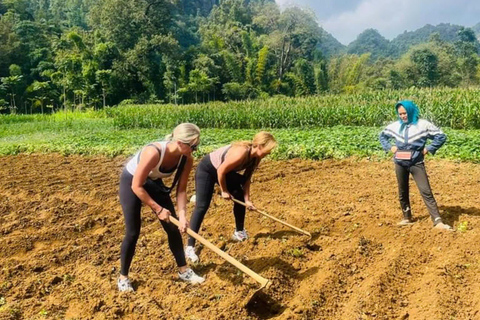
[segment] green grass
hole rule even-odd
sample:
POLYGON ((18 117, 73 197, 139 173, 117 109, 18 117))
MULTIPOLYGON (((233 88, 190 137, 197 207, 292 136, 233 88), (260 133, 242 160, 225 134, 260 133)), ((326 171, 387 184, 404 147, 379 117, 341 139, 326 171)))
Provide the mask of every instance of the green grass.
MULTIPOLYGON (((70 115, 64 118, 60 114, 53 117, 44 117, 33 121, 13 122, 0 124, 0 155, 9 155, 23 153, 50 153, 115 156, 120 155, 130 155, 149 142, 161 139, 170 131, 166 129, 148 128, 140 128, 124 130, 114 126, 114 119, 94 116, 89 117, 70 115)), ((338 126, 333 127, 313 128, 306 130, 298 128, 286 129, 274 129, 270 130, 278 140, 279 144, 270 157, 274 159, 289 159, 293 158, 314 159, 341 159, 349 157, 384 159, 390 157, 382 151, 377 137, 382 127, 338 126)), ((466 161, 480 162, 480 130, 461 130, 445 129, 448 136, 447 144, 434 157, 466 161)), ((200 157, 221 146, 236 140, 250 140, 259 129, 222 129, 208 128, 202 130, 201 143, 199 151, 195 153, 195 157, 200 157)))

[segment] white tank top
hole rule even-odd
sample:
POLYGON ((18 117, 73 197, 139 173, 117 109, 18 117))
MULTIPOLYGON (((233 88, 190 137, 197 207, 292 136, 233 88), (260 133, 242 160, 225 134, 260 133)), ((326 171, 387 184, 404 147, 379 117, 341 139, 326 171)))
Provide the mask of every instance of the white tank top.
MULTIPOLYGON (((154 180, 169 177, 176 171, 174 170, 168 173, 164 173, 159 170, 164 158, 166 147, 168 141, 160 141, 149 145, 155 145, 158 149, 158 145, 160 145, 160 157, 159 161, 156 166, 152 169, 148 175, 148 177, 154 180)), ((136 171, 140 159, 140 155, 143 149, 138 152, 129 161, 126 166, 126 170, 131 174, 134 175, 136 171)), ((177 168, 180 163, 182 157, 180 157, 179 163, 175 169, 177 168)))

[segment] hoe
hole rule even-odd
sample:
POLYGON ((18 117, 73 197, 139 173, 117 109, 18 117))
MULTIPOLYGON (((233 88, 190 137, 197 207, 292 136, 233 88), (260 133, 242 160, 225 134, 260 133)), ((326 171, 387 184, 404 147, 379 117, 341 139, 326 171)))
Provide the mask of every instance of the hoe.
MULTIPOLYGON (((298 232, 308 236, 312 239, 312 235, 308 232, 292 225, 273 216, 263 211, 258 209, 255 209, 253 210, 267 217, 284 225, 298 232)), ((233 201, 246 207, 246 204, 243 202, 236 199, 232 198, 233 201)))
MULTIPOLYGON (((251 277, 261 285, 261 286, 250 295, 247 296, 243 301, 242 305, 245 306, 263 289, 269 287, 271 283, 268 279, 264 278, 247 267, 225 252, 220 249, 204 238, 189 228, 187 228, 187 233, 208 248, 213 251, 220 256, 225 260, 243 272, 251 277)), ((178 227, 179 225, 179 221, 170 215, 170 221, 178 227)))

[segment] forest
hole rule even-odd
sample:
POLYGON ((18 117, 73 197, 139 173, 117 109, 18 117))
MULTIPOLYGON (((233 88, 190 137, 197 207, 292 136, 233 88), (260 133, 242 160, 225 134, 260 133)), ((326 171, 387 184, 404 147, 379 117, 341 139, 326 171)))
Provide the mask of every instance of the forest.
POLYGON ((470 87, 478 85, 480 80, 478 31, 479 25, 469 28, 446 23, 403 33, 390 42, 373 29, 364 30, 349 46, 342 45, 320 25, 312 11, 297 6, 282 9, 272 0, 1 0, 0 7, 0 112, 14 114, 49 113, 59 110, 77 110, 135 103, 163 103, 182 104, 237 100, 263 99, 273 96, 303 97, 313 95, 369 92, 375 90, 442 87, 470 87))

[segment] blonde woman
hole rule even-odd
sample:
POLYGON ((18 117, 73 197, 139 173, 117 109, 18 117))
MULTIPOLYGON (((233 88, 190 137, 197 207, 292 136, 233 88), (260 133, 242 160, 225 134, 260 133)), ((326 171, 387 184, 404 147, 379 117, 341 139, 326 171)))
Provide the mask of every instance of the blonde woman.
POLYGON ((146 146, 129 161, 123 171, 120 178, 120 200, 125 220, 126 231, 121 248, 121 270, 117 283, 119 291, 134 291, 128 276, 141 226, 141 219, 140 215, 142 203, 150 207, 159 218, 162 225, 168 236, 169 247, 173 254, 178 267, 180 279, 193 284, 204 282, 203 278, 195 274, 191 269, 187 268, 180 230, 183 234, 188 226, 186 215, 186 205, 187 201, 186 190, 188 179, 193 163, 192 152, 198 147, 200 136, 200 130, 196 125, 188 123, 182 123, 175 128, 172 134, 167 136, 165 140, 152 143, 146 146), (177 229, 169 220, 170 215, 177 218, 170 194, 177 181, 178 185, 176 193, 178 214, 180 225, 177 229), (176 173, 173 184, 169 189, 163 184, 162 179, 176 173))
MULTIPOLYGON (((255 209, 250 199, 250 190, 251 176, 263 158, 270 153, 276 145, 276 141, 272 134, 268 132, 263 131, 256 134, 253 141, 240 141, 216 150, 204 157, 198 165, 195 176, 196 204, 191 220, 190 227, 193 231, 198 232, 205 215, 209 207, 213 195, 215 183, 219 184, 221 191, 221 196, 225 199, 235 198, 246 203, 249 209, 255 209), (240 174, 241 170, 245 173, 240 174)), ((236 229, 232 237, 234 241, 242 241, 247 240, 248 236, 244 228, 245 212, 245 207, 239 204, 235 203, 233 208, 235 220, 236 229)), ((194 247, 195 243, 195 238, 189 237, 188 241, 188 245, 185 250, 186 258, 193 262, 199 261, 195 251, 194 247)))

